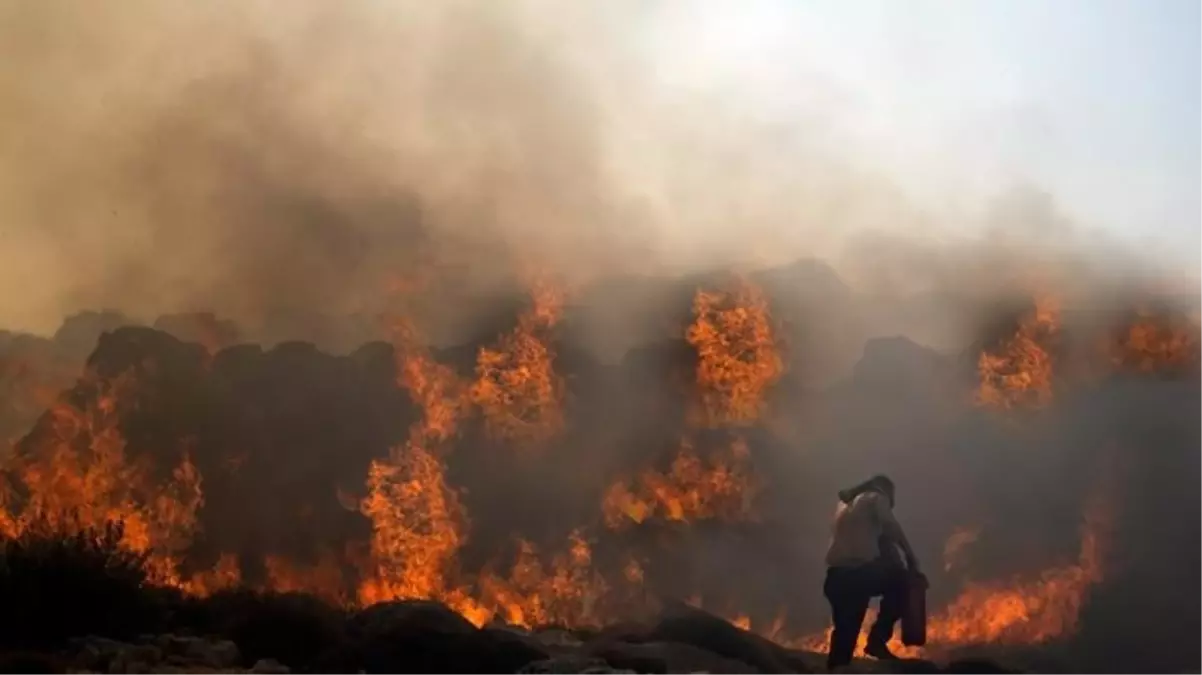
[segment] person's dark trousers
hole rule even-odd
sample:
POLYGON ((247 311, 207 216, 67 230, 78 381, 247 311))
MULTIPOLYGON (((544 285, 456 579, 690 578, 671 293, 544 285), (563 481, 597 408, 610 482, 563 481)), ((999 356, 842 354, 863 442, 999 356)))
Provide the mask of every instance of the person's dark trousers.
POLYGON ((869 634, 868 649, 884 647, 890 639, 903 610, 906 594, 905 570, 878 560, 858 567, 828 567, 823 591, 831 607, 833 628, 829 645, 827 665, 831 669, 847 665, 852 660, 865 614, 872 598, 878 595, 882 598, 877 618, 869 634))

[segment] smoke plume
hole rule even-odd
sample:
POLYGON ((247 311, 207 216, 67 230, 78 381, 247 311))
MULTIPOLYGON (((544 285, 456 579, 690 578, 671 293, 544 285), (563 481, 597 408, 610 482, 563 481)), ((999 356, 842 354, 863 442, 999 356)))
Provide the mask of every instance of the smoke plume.
MULTIPOLYGON (((659 275, 711 267, 754 266, 816 256, 828 260, 857 285, 905 291, 1006 285, 1075 260, 1070 273, 1079 284, 1097 280, 1115 262, 1104 246, 1056 213, 1054 198, 1030 190, 951 219, 912 202, 843 132, 855 110, 815 75, 782 112, 758 108, 758 98, 732 96, 719 76, 708 86, 679 85, 661 72, 665 41, 677 38, 664 5, 622 2, 570 7, 548 2, 488 3, 127 3, 100 11, 87 2, 52 1, 3 7, 0 157, 5 242, 0 313, 8 327, 46 332, 64 315, 84 308, 113 307, 148 318, 168 312, 209 310, 261 328, 256 337, 312 336, 305 315, 378 312, 391 280, 419 269, 438 281, 426 286, 428 313, 438 326, 460 326, 531 269, 548 272, 572 287, 620 274, 659 275)), ((701 48, 684 39, 673 58, 683 60, 701 48)), ((622 321, 609 316, 610 331, 622 332, 622 321)))

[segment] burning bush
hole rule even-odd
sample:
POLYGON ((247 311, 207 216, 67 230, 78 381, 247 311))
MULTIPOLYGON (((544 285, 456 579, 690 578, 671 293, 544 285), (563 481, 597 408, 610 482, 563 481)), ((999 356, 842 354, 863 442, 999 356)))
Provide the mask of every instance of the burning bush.
POLYGON ((5 539, 0 550, 0 624, 0 646, 28 648, 58 645, 73 637, 100 632, 113 637, 127 637, 159 627, 172 592, 148 586, 146 554, 132 551, 122 545, 124 524, 110 521, 101 527, 82 527, 69 534, 56 528, 40 524, 29 528, 14 538, 5 539))

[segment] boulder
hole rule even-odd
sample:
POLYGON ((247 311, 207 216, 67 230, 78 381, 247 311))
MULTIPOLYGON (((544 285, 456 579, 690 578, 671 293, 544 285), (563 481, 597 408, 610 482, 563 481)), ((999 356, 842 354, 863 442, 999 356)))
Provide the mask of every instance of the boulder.
POLYGON ((73 672, 112 673, 207 672, 247 672, 240 668, 241 653, 236 644, 226 639, 168 634, 155 636, 149 635, 140 636, 137 643, 127 643, 96 636, 91 636, 71 641, 66 661, 73 672))
POLYGON ((284 675, 292 672, 288 667, 272 659, 259 659, 254 664, 250 671, 252 673, 256 673, 262 675, 284 675))
POLYGON ((159 637, 156 645, 138 645, 126 648, 122 653, 131 654, 137 649, 139 653, 150 654, 147 648, 157 649, 167 661, 182 665, 201 665, 216 668, 230 668, 238 665, 241 659, 239 648, 234 642, 222 639, 213 640, 192 636, 182 636, 167 634, 159 637))
POLYGON ((480 630, 461 615, 439 602, 418 600, 377 603, 370 606, 352 616, 347 625, 347 631, 352 637, 371 638, 415 632, 451 635, 470 635, 480 630))
POLYGON ((571 650, 579 648, 583 645, 583 641, 571 632, 561 628, 544 628, 533 633, 532 637, 547 648, 553 650, 571 650))
POLYGON ((634 673, 639 671, 618 669, 613 668, 602 659, 589 657, 578 655, 564 655, 553 658, 536 661, 528 664, 515 672, 520 673, 570 673, 577 674, 594 673, 598 674, 613 673, 634 673))
POLYGON ((758 671, 743 661, 724 657, 694 645, 676 642, 649 642, 638 644, 611 641, 599 645, 588 651, 591 655, 601 658, 612 667, 640 673, 673 673, 696 672, 729 673, 750 673, 758 671))
POLYGON ((734 626, 725 620, 698 609, 682 604, 674 604, 666 608, 659 621, 646 637, 646 642, 664 642, 688 644, 734 661, 742 662, 763 673, 808 672, 808 668, 786 649, 762 637, 734 626))
POLYGON ((401 601, 377 604, 362 611, 348 622, 348 643, 325 663, 320 664, 322 670, 404 673, 514 672, 533 662, 547 659, 549 654, 524 637, 511 631, 492 629, 479 629, 455 612, 440 603, 425 601, 401 601))
POLYGON ((231 638, 241 650, 244 663, 249 664, 261 659, 272 659, 292 669, 306 669, 314 664, 322 654, 337 647, 343 640, 344 613, 311 596, 295 593, 261 593, 243 590, 220 592, 201 602, 205 630, 231 638))

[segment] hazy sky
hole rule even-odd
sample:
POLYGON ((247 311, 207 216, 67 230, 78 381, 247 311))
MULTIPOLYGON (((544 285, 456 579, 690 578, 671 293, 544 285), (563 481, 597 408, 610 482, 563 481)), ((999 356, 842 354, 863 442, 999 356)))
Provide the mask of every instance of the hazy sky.
POLYGON ((665 77, 679 84, 703 87, 725 78, 724 86, 739 87, 764 110, 776 109, 782 119, 800 113, 815 96, 833 99, 846 117, 839 125, 845 138, 893 169, 891 177, 937 201, 958 195, 955 207, 969 206, 1011 185, 1028 183, 1049 191, 1074 218, 1149 243, 1196 266, 1200 256, 1200 123, 1200 3, 1192 0, 943 0, 731 3, 715 2, 670 4, 657 32, 665 77), (827 82, 823 92, 813 92, 815 80, 827 82))

